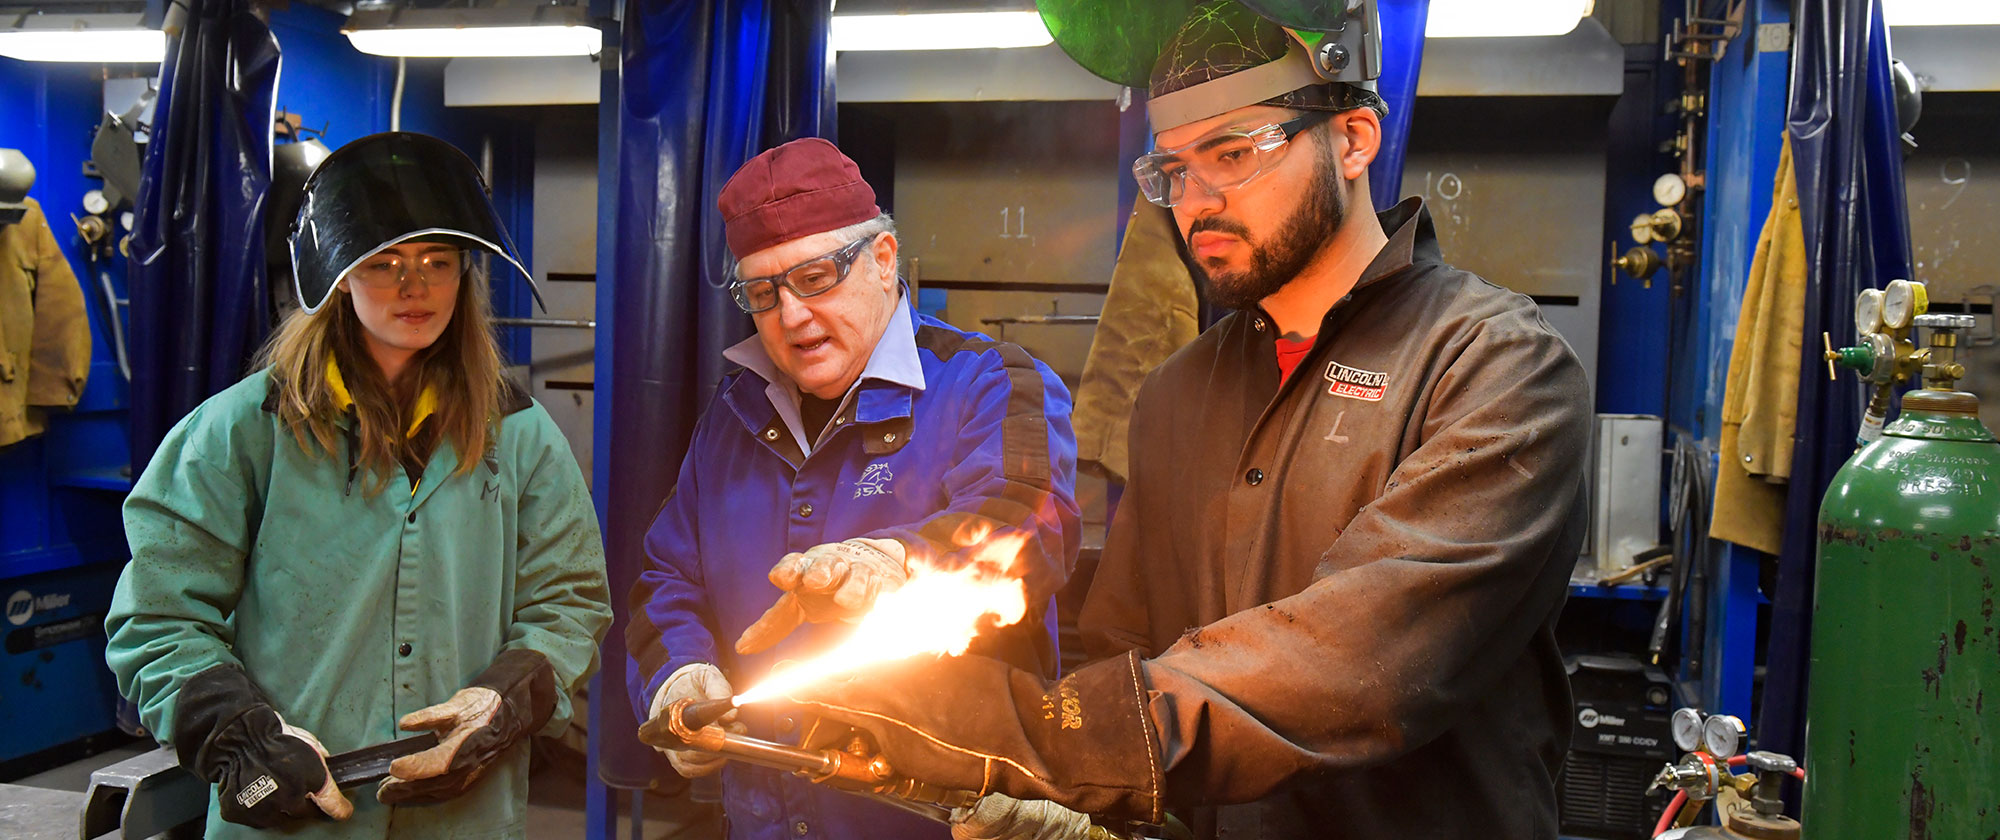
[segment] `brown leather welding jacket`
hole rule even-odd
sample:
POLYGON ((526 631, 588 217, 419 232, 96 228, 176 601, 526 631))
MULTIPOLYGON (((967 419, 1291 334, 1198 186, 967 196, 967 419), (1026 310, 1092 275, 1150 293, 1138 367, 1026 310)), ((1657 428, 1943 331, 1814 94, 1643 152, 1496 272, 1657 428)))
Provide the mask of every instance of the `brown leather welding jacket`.
POLYGON ((1205 834, 1256 837, 1554 838, 1558 827, 1554 785, 1568 743, 1572 704, 1553 632, 1585 531, 1583 478, 1593 413, 1586 377, 1572 351, 1527 298, 1445 264, 1420 201, 1414 198, 1379 216, 1390 240, 1347 297, 1325 314, 1313 350, 1281 386, 1271 318, 1256 310, 1228 315, 1147 378, 1130 424, 1131 474, 1080 622, 1092 658, 1139 650, 1162 750, 1165 805, 1205 834))
POLYGON ((81 286, 61 251, 40 205, 30 197, 25 216, 15 224, 0 226, 0 447, 45 431, 47 409, 73 409, 83 393, 91 357, 91 336, 81 286))

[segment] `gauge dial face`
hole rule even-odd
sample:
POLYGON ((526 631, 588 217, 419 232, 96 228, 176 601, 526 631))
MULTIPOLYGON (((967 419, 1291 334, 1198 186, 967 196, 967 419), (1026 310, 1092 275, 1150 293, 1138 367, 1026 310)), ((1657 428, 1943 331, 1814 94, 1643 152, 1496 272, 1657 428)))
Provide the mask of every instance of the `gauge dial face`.
POLYGON ((127 211, 121 214, 120 220, 125 230, 130 231, 135 230, 136 215, 131 211, 127 211))
POLYGON ((100 190, 90 190, 83 195, 82 205, 86 213, 93 215, 103 214, 109 207, 109 202, 100 190))
POLYGON ((1670 207, 1680 204, 1686 195, 1686 183, 1678 174, 1669 173, 1659 177, 1653 186, 1653 196, 1659 204, 1670 207))
POLYGON ((1637 244, 1642 245, 1649 244, 1652 240, 1652 214, 1642 214, 1634 218, 1630 226, 1630 233, 1637 244))
POLYGON ((1891 329, 1906 329, 1911 325, 1915 316, 1922 313, 1918 311, 1918 288, 1906 280, 1892 280, 1883 292, 1882 316, 1884 324, 1891 329))
POLYGON ((1746 731, 1744 724, 1737 717, 1726 715, 1717 715, 1708 718, 1703 729, 1704 742, 1709 752, 1719 757, 1727 758, 1736 754, 1742 743, 1742 738, 1746 731))
POLYGON ((1868 289, 1861 292, 1857 297, 1855 313, 1855 323, 1858 336, 1865 336, 1880 331, 1883 326, 1883 313, 1884 295, 1881 290, 1868 289))
POLYGON ((1682 708, 1673 714, 1671 720, 1671 732, 1676 745, 1683 753, 1694 752, 1701 746, 1703 723, 1700 713, 1693 708, 1682 708))

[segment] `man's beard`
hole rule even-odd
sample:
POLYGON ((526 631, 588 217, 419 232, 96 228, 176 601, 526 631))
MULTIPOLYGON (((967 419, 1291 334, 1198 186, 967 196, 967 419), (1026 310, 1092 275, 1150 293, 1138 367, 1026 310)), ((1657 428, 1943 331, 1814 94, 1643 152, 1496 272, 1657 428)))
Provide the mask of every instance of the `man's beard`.
POLYGON ((1269 244, 1256 242, 1241 222, 1221 216, 1207 216, 1192 223, 1187 235, 1212 230, 1238 237, 1251 249, 1250 264, 1246 271, 1219 270, 1197 260, 1211 304, 1235 310, 1250 310, 1299 276, 1333 236, 1344 220, 1345 206, 1340 177, 1326 148, 1322 145, 1306 195, 1269 244))

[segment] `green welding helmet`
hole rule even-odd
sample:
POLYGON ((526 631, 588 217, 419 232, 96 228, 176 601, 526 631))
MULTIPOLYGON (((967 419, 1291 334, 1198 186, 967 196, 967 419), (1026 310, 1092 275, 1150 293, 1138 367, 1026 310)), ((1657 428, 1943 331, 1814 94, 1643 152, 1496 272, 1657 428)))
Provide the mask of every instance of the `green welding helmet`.
POLYGON ((445 141, 419 133, 393 132, 367 136, 344 145, 320 162, 305 183, 289 236, 298 301, 308 313, 319 310, 337 282, 369 256, 399 243, 439 241, 493 254, 525 278, 538 304, 541 295, 488 197, 485 182, 468 156, 445 141))
POLYGON ((1383 63, 1376 0, 1037 0, 1037 8, 1057 44, 1085 69, 1116 84, 1149 90, 1148 114, 1154 133, 1252 104, 1265 103, 1307 110, 1341 110, 1364 106, 1384 110, 1372 87, 1383 63))

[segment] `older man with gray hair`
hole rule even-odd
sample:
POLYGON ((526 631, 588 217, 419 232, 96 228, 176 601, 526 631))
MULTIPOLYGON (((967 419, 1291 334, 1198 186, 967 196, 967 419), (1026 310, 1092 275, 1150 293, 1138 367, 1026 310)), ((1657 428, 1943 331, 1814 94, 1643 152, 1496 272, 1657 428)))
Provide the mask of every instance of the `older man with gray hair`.
MULTIPOLYGON (((1071 571, 1079 541, 1069 392, 1053 372, 1021 349, 917 313, 897 273, 897 234, 853 162, 828 141, 808 137, 759 154, 735 173, 717 198, 736 265, 729 278, 734 299, 755 323, 756 335, 724 353, 742 369, 728 375, 699 422, 676 485, 646 536, 646 563, 630 596, 629 673, 641 719, 651 719, 677 698, 726 698, 782 661, 806 659, 832 646, 880 594, 902 586, 913 560, 942 568, 964 562, 981 541, 1013 535, 1027 538, 1013 568, 1024 580, 1031 610, 1025 620, 976 639, 973 649, 1052 677, 1057 663, 1047 603, 1071 571)), ((733 838, 945 836, 944 826, 770 770, 670 749, 669 761, 688 777, 723 771, 723 802, 733 838)), ((762 739, 795 740, 800 724, 792 712, 750 706, 731 725, 762 739)))

